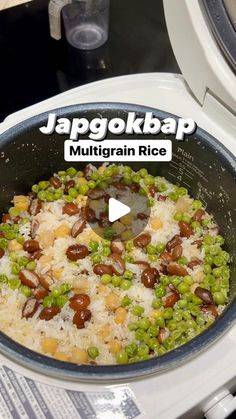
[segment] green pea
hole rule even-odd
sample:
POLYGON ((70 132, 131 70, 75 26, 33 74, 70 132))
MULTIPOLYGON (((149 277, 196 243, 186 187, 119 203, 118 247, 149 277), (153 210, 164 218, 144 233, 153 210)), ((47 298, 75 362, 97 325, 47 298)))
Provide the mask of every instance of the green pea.
POLYGON ((132 343, 130 344, 125 347, 125 351, 129 358, 130 357, 131 357, 137 354, 138 347, 136 343, 132 343))
POLYGON ((165 275, 164 275, 160 277, 160 283, 166 286, 170 284, 171 280, 170 277, 169 277, 165 275))
POLYGON ((146 175, 144 178, 144 184, 148 186, 150 186, 154 184, 154 177, 151 175, 146 175))
POLYGON ((160 316, 160 317, 157 318, 155 322, 156 326, 163 328, 165 327, 165 320, 164 318, 160 316))
POLYGON ((147 343, 150 349, 157 353, 159 346, 159 344, 156 338, 154 337, 155 338, 150 338, 147 343))
POLYGON ((180 293, 183 294, 189 291, 190 288, 188 283, 187 285, 185 282, 181 282, 178 286, 177 288, 180 293))
POLYGON ((159 332, 159 327, 151 325, 147 330, 148 335, 152 338, 158 336, 159 332))
POLYGON ((116 360, 118 364, 127 364, 129 360, 128 357, 127 352, 126 354, 125 350, 123 350, 119 352, 116 355, 116 360))
POLYGON ((171 319, 173 316, 173 309, 169 307, 169 308, 164 309, 163 314, 164 319, 171 319))
POLYGON ((93 173, 92 171, 91 178, 94 182, 95 181, 99 179, 99 175, 98 171, 94 171, 93 173))
POLYGON ((226 300, 225 295, 224 296, 223 292, 215 292, 213 295, 214 302, 218 305, 220 305, 225 304, 226 300))
POLYGON ((126 165, 126 166, 123 167, 123 173, 130 174, 133 172, 131 167, 126 165))
POLYGON ((137 353, 139 356, 148 355, 149 353, 149 346, 146 344, 141 344, 138 348, 137 353))
POLYGON ((167 189, 167 185, 163 183, 159 183, 157 186, 159 192, 165 192, 167 189))
POLYGON ((7 240, 11 240, 15 238, 16 237, 16 233, 13 231, 7 231, 9 232, 5 232, 5 237, 7 240))
POLYGON ((184 187, 179 187, 177 191, 177 192, 179 196, 183 196, 188 194, 188 190, 184 187))
POLYGON ((120 286, 121 280, 122 280, 121 277, 117 276, 113 276, 112 279, 112 284, 115 288, 116 287, 120 286))
POLYGON ((128 295, 127 295, 123 297, 121 301, 121 305, 122 307, 126 307, 130 305, 132 301, 128 295))
POLYGON ((158 256, 153 254, 152 255, 148 255, 148 257, 149 261, 154 263, 155 262, 158 260, 158 256))
POLYGON ((53 202, 54 200, 54 194, 52 192, 48 191, 46 191, 46 198, 47 202, 53 202))
POLYGON ((130 176, 124 176, 123 179, 123 181, 121 182, 125 183, 123 184, 127 186, 132 184, 132 180, 130 176))
POLYGON ((133 242, 131 241, 127 241, 125 247, 127 251, 132 251, 134 247, 133 242))
POLYGON ((147 338, 145 337, 148 337, 147 333, 143 330, 139 328, 135 331, 135 339, 139 341, 143 341, 147 338))
POLYGON ((172 192, 170 194, 169 192, 169 197, 173 202, 174 200, 174 202, 178 200, 178 194, 176 192, 172 192))
POLYGON ((129 263, 133 263, 134 259, 133 257, 129 255, 125 255, 124 258, 125 261, 129 263))
POLYGON ((71 284, 67 283, 64 283, 59 286, 61 287, 59 287, 62 294, 68 293, 71 289, 72 288, 71 284))
POLYGON ((214 268, 212 271, 213 276, 214 274, 214 277, 220 277, 222 272, 222 269, 220 267, 216 267, 218 268, 214 268))
POLYGON ((131 282, 132 281, 128 280, 123 279, 122 281, 121 279, 120 288, 124 291, 128 290, 131 286, 131 282))
POLYGON ((112 276, 108 274, 103 274, 101 277, 101 282, 103 285, 107 285, 108 284, 112 281, 112 276))
POLYGON ((98 250, 99 244, 97 241, 91 240, 89 242, 89 247, 88 245, 90 252, 96 252, 98 250))
POLYGON ((175 310, 173 314, 173 318, 176 322, 180 322, 182 319, 182 314, 178 311, 175 310))
POLYGON ((110 247, 104 247, 102 250, 102 255, 106 257, 110 256, 111 255, 111 251, 110 247))
POLYGON ((90 189, 94 189, 96 186, 96 184, 94 180, 91 180, 88 182, 88 186, 90 189))
POLYGON ((138 323, 133 322, 128 325, 128 329, 131 331, 134 331, 138 329, 138 323))
POLYGON ((192 277, 190 275, 186 275, 183 279, 184 283, 189 284, 187 285, 192 285, 193 281, 192 277))
POLYGON ((22 285, 21 284, 20 289, 21 293, 26 297, 28 298, 32 295, 32 291, 29 287, 22 285))
POLYGON ((209 255, 206 255, 204 259, 204 263, 211 265, 213 264, 214 260, 213 256, 209 255))
POLYGON ((185 308, 187 305, 187 301, 185 300, 180 299, 177 303, 178 307, 181 308, 185 308))
POLYGON ((109 240, 104 239, 103 241, 102 239, 102 245, 105 247, 110 247, 111 245, 111 241, 109 240))
POLYGON ((76 189, 72 187, 71 188, 70 187, 68 191, 69 197, 70 195, 73 199, 77 197, 78 195, 78 193, 76 189))
POLYGON ((17 278, 11 278, 13 279, 9 279, 8 282, 8 286, 12 289, 16 289, 20 287, 21 283, 21 281, 17 278))
POLYGON ((177 323, 174 319, 170 319, 167 323, 167 326, 170 331, 172 331, 176 329, 177 327, 177 323))
POLYGON ((93 346, 92 346, 88 348, 87 351, 88 354, 90 358, 94 359, 98 357, 99 355, 99 351, 97 347, 93 346))
POLYGON ((35 261, 30 261, 26 266, 27 269, 31 271, 34 271, 36 267, 37 266, 35 261))
POLYGON ((196 210, 201 208, 203 206, 201 201, 199 200, 194 200, 192 203, 192 209, 196 210))
POLYGON ((89 190, 89 186, 86 184, 82 185, 80 185, 79 188, 79 194, 81 195, 85 195, 87 194, 89 190))
POLYGON ((181 278, 181 277, 176 276, 172 276, 171 281, 171 282, 176 288, 180 283, 182 279, 181 278))
POLYGON ((0 283, 8 283, 8 279, 6 275, 0 274, 0 283))
POLYGON ((179 221, 181 221, 183 216, 184 215, 180 212, 176 212, 174 215, 174 220, 179 221))
POLYGON ((61 289, 57 287, 58 288, 54 288, 51 292, 51 296, 56 298, 60 296, 61 294, 61 289))
POLYGON ((149 328, 151 324, 149 320, 147 318, 143 318, 139 320, 138 324, 140 329, 145 330, 145 331, 149 328))
POLYGON ((43 307, 50 307, 54 305, 55 305, 55 298, 53 296, 49 295, 50 296, 46 296, 43 300, 43 307))
POLYGON ((131 312, 132 312, 133 315, 137 316, 141 316, 144 312, 144 308, 141 306, 137 305, 133 307, 131 312))
POLYGON ((132 271, 128 270, 125 270, 124 275, 123 273, 123 278, 126 279, 131 280, 133 279, 135 275, 132 271))
POLYGON ((116 234, 115 230, 111 227, 106 227, 103 232, 104 237, 109 240, 112 240, 114 235, 116 234))
MULTIPOLYGON (((22 259, 20 257, 19 259, 16 252, 11 252, 9 255, 9 257, 10 261, 15 262, 16 262, 21 266, 23 266, 20 260, 22 259)), ((25 259, 27 260, 26 264, 28 263, 28 259, 26 257, 25 259)))
POLYGON ((71 178, 75 177, 77 173, 77 170, 73 167, 71 167, 66 170, 66 174, 71 178))
POLYGON ((189 311, 185 310, 182 315, 183 319, 187 321, 187 320, 191 320, 192 318, 191 313, 189 311))
POLYGON ((150 244, 146 246, 147 253, 150 255, 152 255, 156 253, 156 246, 155 246, 151 244, 150 244))
POLYGON ((140 188, 139 191, 139 195, 142 196, 147 196, 147 192, 144 188, 140 188))
POLYGON ((62 198, 63 194, 63 191, 59 189, 57 189, 56 191, 55 189, 54 196, 54 200, 58 200, 62 198))
POLYGON ((18 273, 19 273, 21 269, 20 265, 16 264, 18 263, 13 263, 11 267, 11 273, 14 275, 18 275, 18 273))
POLYGON ((196 326, 196 322, 192 319, 188 319, 186 322, 186 324, 187 328, 191 329, 195 329, 197 325, 196 326))
POLYGON ((49 181, 40 181, 38 184, 38 186, 40 190, 44 190, 48 188, 50 184, 49 181))
POLYGON ((215 238, 215 243, 217 243, 221 245, 223 245, 225 241, 223 237, 221 235, 217 235, 215 238))
POLYGON ((210 274, 212 272, 211 265, 207 264, 204 264, 204 265, 203 269, 205 274, 210 274))
POLYGON ((182 221, 183 221, 189 224, 191 222, 191 218, 188 214, 184 214, 182 217, 182 221))
POLYGON ((148 207, 153 207, 155 204, 155 200, 153 199, 148 199, 147 204, 148 207))
POLYGON ((143 168, 139 170, 138 174, 143 178, 148 175, 148 172, 146 168, 143 168))
POLYGON ((154 292, 155 292, 156 297, 161 298, 165 296, 166 292, 166 287, 164 285, 160 285, 156 288, 155 288, 154 292))
MULTIPOLYGON (((20 221, 20 225, 25 225, 29 223, 31 221, 27 218, 22 218, 20 221)), ((17 227, 19 226, 17 225, 16 225, 17 227)))
POLYGON ((202 304, 202 300, 200 298, 193 294, 192 298, 192 302, 196 305, 198 305, 202 304))
POLYGON ((195 229, 200 228, 201 227, 201 223, 197 221, 192 221, 191 224, 192 228, 195 229))
POLYGON ((47 195, 45 191, 39 191, 37 195, 38 199, 44 202, 46 202, 47 198, 46 197, 47 195))
POLYGON ((91 255, 91 259, 94 264, 100 263, 102 259, 101 255, 97 253, 95 253, 91 255))
POLYGON ((34 184, 31 189, 32 191, 33 192, 37 194, 39 191, 39 186, 36 184, 34 184))
POLYGON ((58 176, 66 176, 66 171, 59 171, 58 174, 58 176))
POLYGON ((156 251, 159 253, 165 252, 164 251, 166 247, 166 245, 162 243, 160 243, 156 245, 156 251))
POLYGON ((198 314, 196 318, 196 323, 201 326, 203 326, 205 323, 205 318, 203 314, 198 314))
POLYGON ((188 259, 184 256, 182 256, 178 259, 178 263, 181 265, 186 265, 188 263, 188 259))
POLYGON ((62 308, 63 308, 63 306, 67 303, 68 299, 69 298, 65 295, 59 295, 56 299, 56 303, 57 307, 62 308))

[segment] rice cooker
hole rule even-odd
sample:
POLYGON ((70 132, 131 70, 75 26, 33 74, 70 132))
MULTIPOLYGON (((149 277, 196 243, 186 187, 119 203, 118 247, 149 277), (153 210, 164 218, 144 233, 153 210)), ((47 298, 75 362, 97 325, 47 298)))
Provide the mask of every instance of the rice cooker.
MULTIPOLYGON (((91 119, 100 114, 108 118, 119 116, 125 118, 129 111, 135 111, 137 115, 143 115, 150 109, 160 120, 170 114, 194 119, 198 126, 197 132, 180 143, 173 139, 173 158, 171 162, 156 165, 148 162, 144 165, 154 174, 160 174, 174 183, 180 183, 188 188, 191 195, 202 200, 220 225, 222 233, 225 237, 227 249, 232 256, 232 274, 230 296, 230 303, 224 312, 209 329, 186 344, 162 356, 134 364, 108 366, 76 365, 52 359, 25 348, 1 333, 0 338, 0 418, 72 418, 137 418, 161 419, 182 418, 225 418, 236 409, 236 400, 233 395, 236 388, 236 357, 235 353, 236 337, 236 199, 235 195, 236 163, 236 115, 235 38, 236 7, 233 1, 164 0, 165 13, 170 39, 183 75, 161 73, 139 74, 108 79, 73 89, 9 116, 0 124, 1 212, 7 206, 13 194, 27 191, 32 183, 70 164, 64 162, 62 138, 56 134, 44 139, 38 128, 46 123, 48 112, 54 108, 57 115, 72 118, 79 115, 91 119)), ((162 133, 156 138, 166 138, 162 133)))

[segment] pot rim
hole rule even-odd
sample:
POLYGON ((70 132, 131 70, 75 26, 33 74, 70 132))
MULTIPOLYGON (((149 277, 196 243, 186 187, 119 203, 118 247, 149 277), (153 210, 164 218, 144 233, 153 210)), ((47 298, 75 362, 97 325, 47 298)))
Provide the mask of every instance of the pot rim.
MULTIPOLYGON (((215 322, 201 334, 192 339, 187 343, 163 355, 144 361, 131 364, 119 365, 80 365, 57 360, 38 353, 18 343, 0 331, 0 353, 23 366, 40 373, 62 379, 66 379, 90 382, 98 382, 124 380, 147 376, 151 374, 161 373, 171 368, 177 367, 196 355, 201 353, 227 332, 236 319, 236 298, 234 298, 215 322)), ((99 102, 93 103, 79 104, 52 109, 29 118, 19 123, 5 131, 0 135, 0 149, 17 135, 36 127, 43 123, 47 120, 49 113, 56 113, 58 116, 69 117, 76 112, 83 111, 87 112, 92 111, 120 111, 129 112, 131 111, 140 113, 151 112, 160 119, 171 117, 178 119, 179 117, 170 113, 150 107, 140 105, 114 102, 99 102)), ((204 141, 218 156, 220 155, 223 161, 234 178, 236 178, 236 157, 223 145, 216 139, 204 130, 198 127, 194 135, 204 141)))

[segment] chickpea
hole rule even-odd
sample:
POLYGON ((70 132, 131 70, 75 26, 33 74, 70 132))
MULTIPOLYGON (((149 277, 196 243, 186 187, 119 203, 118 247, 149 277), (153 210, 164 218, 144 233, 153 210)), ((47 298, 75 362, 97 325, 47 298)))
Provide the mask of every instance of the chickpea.
POLYGON ((18 243, 16 239, 12 239, 14 240, 10 240, 8 244, 8 249, 10 252, 22 250, 23 248, 23 246, 19 243, 18 243))
POLYGON ((127 312, 125 308, 121 307, 120 307, 116 309, 114 319, 116 324, 123 324, 125 321, 127 317, 127 312))
POLYGON ((150 223, 152 228, 155 230, 157 230, 163 227, 163 222, 158 218, 153 218, 150 223))
POLYGON ((50 255, 44 255, 40 257, 39 262, 41 267, 43 267, 50 263, 52 261, 53 257, 50 255))
POLYGON ((63 224, 58 227, 58 228, 54 230, 54 234, 56 238, 61 238, 65 237, 69 235, 71 230, 69 226, 65 224, 63 224))
POLYGON ((78 348, 74 348, 71 353, 71 357, 70 361, 77 364, 83 364, 88 362, 88 357, 87 353, 84 349, 78 348))
POLYGON ((42 351, 45 353, 50 353, 48 354, 54 355, 58 347, 58 340, 54 338, 53 338, 46 337, 42 339, 41 344, 42 351))
POLYGON ((106 338, 110 335, 111 329, 110 325, 109 324, 105 324, 98 332, 99 336, 101 336, 105 341, 105 337, 106 338))
POLYGON ((122 345, 121 344, 118 340, 115 339, 110 341, 108 347, 110 352, 114 354, 118 353, 122 349, 122 345))
POLYGON ((40 244, 41 248, 48 248, 52 246, 54 244, 55 236, 53 232, 48 230, 49 231, 45 231, 39 234, 38 233, 38 237, 40 244))
POLYGON ((114 293, 109 293, 105 298, 105 304, 107 309, 110 310, 114 311, 115 310, 119 307, 119 297, 118 295, 114 293))

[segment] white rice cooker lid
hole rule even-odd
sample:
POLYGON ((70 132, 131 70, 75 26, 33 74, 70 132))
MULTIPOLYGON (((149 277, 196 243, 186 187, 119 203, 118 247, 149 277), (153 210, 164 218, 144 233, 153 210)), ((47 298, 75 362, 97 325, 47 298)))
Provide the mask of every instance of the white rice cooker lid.
MULTIPOLYGON (((203 105, 207 93, 212 95, 234 114, 236 110, 236 77, 235 70, 224 53, 214 33, 207 11, 207 7, 204 6, 204 1, 200 0, 164 0, 164 8, 168 31, 172 46, 177 60, 184 77, 190 89, 198 101, 203 105)), ((236 30, 228 13, 228 8, 230 1, 234 3, 235 0, 227 0, 227 8, 224 0, 220 0, 222 8, 221 13, 225 13, 224 18, 229 17, 229 28, 232 36, 236 35, 236 30)), ((207 6, 216 0, 208 0, 207 6)), ((220 20, 220 15, 216 15, 213 18, 220 20)), ((236 46, 232 42, 232 48, 236 46)), ((212 10, 217 10, 212 6, 212 10)), ((232 54, 235 51, 231 50, 232 54)))

